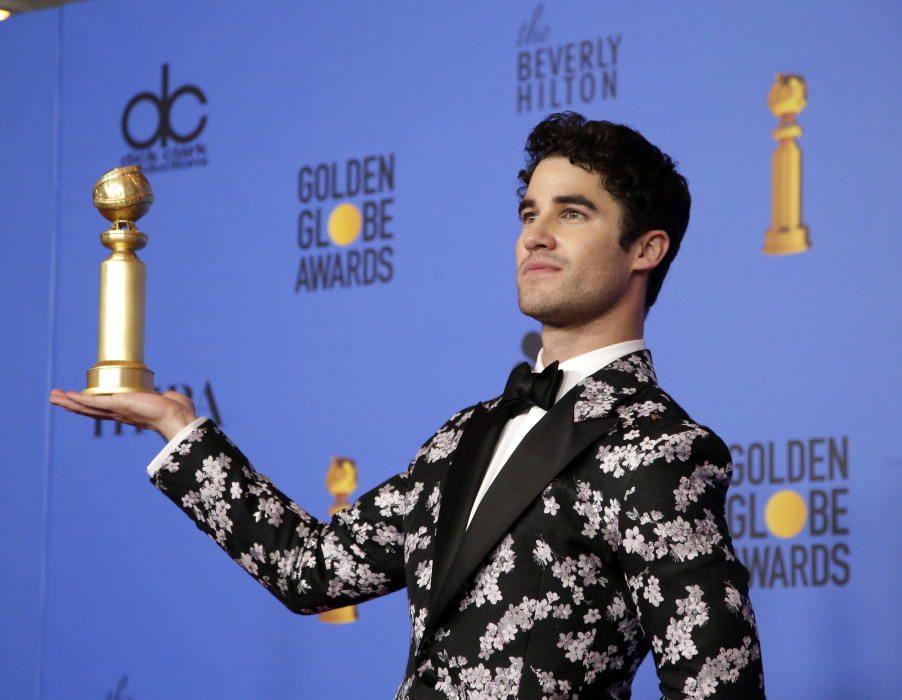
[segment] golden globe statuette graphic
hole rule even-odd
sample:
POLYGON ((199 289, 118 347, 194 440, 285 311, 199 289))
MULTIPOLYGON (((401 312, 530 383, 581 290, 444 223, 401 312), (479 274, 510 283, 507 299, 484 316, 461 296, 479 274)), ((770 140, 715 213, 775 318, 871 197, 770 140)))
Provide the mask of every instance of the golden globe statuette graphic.
MULTIPOLYGON (((334 496, 334 502, 329 511, 330 516, 345 508, 349 507, 348 497, 357 487, 357 469, 354 460, 343 457, 333 457, 326 475, 326 484, 328 491, 334 496)), ((324 612, 319 614, 319 619, 323 622, 334 624, 341 624, 354 622, 358 619, 356 607, 352 605, 324 612)))
POLYGON ((144 363, 145 287, 146 283, 145 266, 134 252, 146 246, 147 236, 136 228, 135 222, 148 211, 153 201, 153 192, 139 165, 113 169, 103 175, 93 187, 93 204, 112 225, 101 234, 101 243, 112 251, 100 266, 98 361, 87 372, 87 387, 84 394, 106 394, 153 391, 153 373, 144 363))
POLYGON ((770 110, 780 121, 772 136, 778 142, 772 158, 772 221, 770 229, 766 233, 763 249, 764 254, 789 254, 803 252, 810 248, 808 230, 801 221, 802 154, 796 139, 802 135, 802 129, 796 122, 797 115, 807 106, 806 82, 802 76, 790 74, 778 74, 770 91, 768 99, 770 110))

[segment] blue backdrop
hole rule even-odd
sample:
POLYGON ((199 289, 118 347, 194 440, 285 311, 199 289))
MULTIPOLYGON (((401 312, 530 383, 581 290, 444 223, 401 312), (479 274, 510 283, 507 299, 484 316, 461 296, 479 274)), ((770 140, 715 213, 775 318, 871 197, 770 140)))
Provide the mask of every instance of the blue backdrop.
MULTIPOLYGON (((140 226, 148 235, 147 359, 161 389, 187 390, 279 487, 320 516, 332 504, 323 477, 333 454, 357 460, 361 493, 404 467, 419 444, 455 409, 495 394, 537 325, 516 310, 513 267, 517 173, 527 132, 543 115, 563 108, 630 124, 676 158, 690 182, 694 203, 689 232, 646 326, 661 383, 698 421, 711 426, 732 446, 736 467, 729 514, 735 542, 752 573, 769 695, 774 698, 890 698, 900 643, 899 487, 902 458, 897 444, 902 368, 891 356, 902 338, 898 301, 902 203, 897 194, 902 102, 894 80, 902 68, 898 3, 758 2, 532 3, 324 3, 157 0, 153 3, 96 0, 14 18, 0 27, 0 140, 3 348, 7 398, 0 409, 8 461, 0 497, 7 550, 3 577, 0 692, 2 698, 390 698, 402 676, 409 626, 403 593, 361 606, 358 623, 338 627, 291 615, 201 535, 148 484, 143 468, 162 445, 158 436, 48 411, 49 387, 83 388, 85 370, 95 361, 100 218, 91 205, 91 186, 111 166, 140 162, 149 175, 157 201, 140 226), (811 229, 812 248, 803 254, 777 258, 760 252, 770 220, 772 128, 766 97, 776 73, 799 73, 808 81, 809 105, 802 113, 803 220, 811 229), (349 203, 365 216, 362 233, 350 243, 329 235, 329 215, 349 203), (773 523, 801 512, 801 531, 780 538, 773 523)), ((635 698, 657 697, 650 659, 640 673, 635 698)))

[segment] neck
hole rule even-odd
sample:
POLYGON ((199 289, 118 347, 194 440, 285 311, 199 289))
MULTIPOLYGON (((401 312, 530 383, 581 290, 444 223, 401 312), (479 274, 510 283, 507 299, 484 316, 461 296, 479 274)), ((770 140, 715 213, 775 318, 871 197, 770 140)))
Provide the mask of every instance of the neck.
POLYGON ((562 362, 595 349, 622 342, 644 338, 644 314, 632 314, 620 319, 603 316, 578 324, 567 326, 554 326, 544 325, 542 331, 542 357, 545 367, 555 361, 562 362))

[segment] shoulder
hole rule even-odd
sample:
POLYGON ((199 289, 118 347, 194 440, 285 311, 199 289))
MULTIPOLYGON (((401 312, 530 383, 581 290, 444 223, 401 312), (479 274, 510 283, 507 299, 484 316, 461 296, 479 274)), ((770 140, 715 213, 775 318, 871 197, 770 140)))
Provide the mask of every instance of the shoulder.
POLYGON ((623 432, 638 431, 640 436, 653 439, 668 436, 680 435, 686 438, 705 438, 704 442, 711 446, 719 446, 729 454, 726 445, 719 435, 709 426, 697 421, 668 393, 656 384, 646 388, 618 406, 617 411, 623 432))
POLYGON ((602 471, 619 476, 629 476, 633 486, 649 482, 678 480, 703 472, 717 473, 718 479, 728 479, 732 468, 730 451, 723 439, 709 426, 696 421, 666 392, 657 385, 652 385, 617 407, 619 426, 599 448, 598 457, 602 471))
POLYGON ((491 408, 492 402, 479 402, 465 408, 458 410, 439 427, 436 432, 423 443, 413 460, 413 464, 422 460, 428 463, 432 463, 448 457, 456 448, 467 424, 471 419, 476 411, 491 408))

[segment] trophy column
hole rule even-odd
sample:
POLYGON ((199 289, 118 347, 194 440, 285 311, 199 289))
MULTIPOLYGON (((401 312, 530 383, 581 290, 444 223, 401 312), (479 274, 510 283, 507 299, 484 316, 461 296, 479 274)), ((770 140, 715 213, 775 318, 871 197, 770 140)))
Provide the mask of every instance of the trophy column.
MULTIPOLYGON (((329 511, 330 516, 350 506, 348 499, 350 495, 357 487, 357 473, 356 462, 352 459, 335 456, 332 460, 327 471, 326 480, 327 488, 334 498, 334 502, 329 511)), ((356 622, 358 618, 356 606, 351 605, 345 607, 333 609, 319 614, 320 621, 332 624, 344 624, 356 622)))
POLYGON ((139 166, 131 166, 107 172, 94 187, 94 203, 103 216, 112 222, 111 228, 101 234, 101 243, 112 251, 108 258, 101 263, 98 344, 98 361, 87 372, 87 387, 84 394, 105 394, 153 391, 153 373, 144 363, 145 288, 146 282, 145 265, 134 252, 146 246, 147 236, 136 228, 135 221, 145 214, 153 201, 152 191, 139 166))

